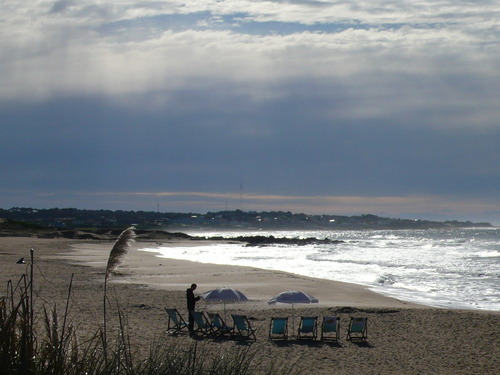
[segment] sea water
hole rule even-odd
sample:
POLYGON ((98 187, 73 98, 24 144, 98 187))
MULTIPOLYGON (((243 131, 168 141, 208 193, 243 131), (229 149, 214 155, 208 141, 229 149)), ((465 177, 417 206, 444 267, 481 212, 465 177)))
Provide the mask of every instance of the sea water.
POLYGON ((301 246, 291 245, 255 246, 249 247, 242 243, 219 244, 190 247, 167 247, 156 249, 164 257, 210 263, 249 266, 272 270, 279 270, 312 277, 362 284, 379 293, 407 301, 438 307, 476 309, 500 311, 500 228, 483 229, 469 228, 465 229, 415 230, 283 231, 190 233, 202 237, 221 236, 227 238, 252 235, 297 238, 314 237, 320 239, 330 239, 344 241, 339 243, 301 246))

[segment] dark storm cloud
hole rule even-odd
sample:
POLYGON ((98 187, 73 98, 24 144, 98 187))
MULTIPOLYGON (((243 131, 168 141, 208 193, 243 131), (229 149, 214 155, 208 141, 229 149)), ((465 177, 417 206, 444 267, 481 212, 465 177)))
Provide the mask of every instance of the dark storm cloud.
POLYGON ((20 187, 29 182, 35 185, 57 190, 76 186, 80 189, 145 190, 185 189, 196 186, 198 190, 217 191, 218 185, 231 186, 244 179, 255 192, 278 192, 290 194, 367 195, 404 194, 496 194, 500 182, 495 161, 500 160, 499 129, 490 128, 479 131, 473 128, 436 127, 431 124, 422 124, 427 113, 416 113, 399 119, 389 115, 371 121, 335 119, 335 110, 342 111, 342 101, 321 101, 323 95, 312 90, 305 95, 303 85, 296 85, 301 88, 285 98, 256 104, 242 98, 231 98, 220 93, 184 92, 173 97, 163 110, 139 110, 137 106, 128 108, 101 100, 75 98, 2 109, 5 136, 2 142, 2 154, 12 160, 3 164, 3 175, 8 177, 9 185, 20 187), (332 116, 323 115, 334 111, 332 116))

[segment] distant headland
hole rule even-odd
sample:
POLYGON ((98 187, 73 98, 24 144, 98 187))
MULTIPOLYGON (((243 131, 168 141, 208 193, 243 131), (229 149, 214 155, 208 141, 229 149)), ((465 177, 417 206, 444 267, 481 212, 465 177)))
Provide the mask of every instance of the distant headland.
POLYGON ((415 220, 381 217, 369 214, 354 216, 330 215, 309 215, 302 213, 296 213, 279 211, 259 212, 248 212, 239 210, 229 211, 209 212, 205 214, 195 213, 166 213, 150 211, 135 211, 87 210, 72 208, 62 208, 42 209, 14 207, 10 209, 0 209, 0 230, 5 233, 9 229, 39 230, 43 229, 47 230, 70 231, 81 229, 103 232, 107 230, 119 230, 134 225, 138 231, 205 231, 238 230, 245 231, 268 230, 318 230, 409 229, 429 229, 485 227, 493 227, 491 223, 484 222, 415 220))

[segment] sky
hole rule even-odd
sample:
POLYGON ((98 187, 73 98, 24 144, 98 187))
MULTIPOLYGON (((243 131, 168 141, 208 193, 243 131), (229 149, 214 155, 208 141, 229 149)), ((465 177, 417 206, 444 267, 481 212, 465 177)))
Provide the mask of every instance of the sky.
POLYGON ((416 219, 487 221, 500 226, 500 0, 330 0, 249 1, 105 0, 2 0, 0 18, 0 208, 20 207, 131 210, 202 213, 221 210, 268 211, 290 211, 295 213, 353 215, 365 214, 416 219))

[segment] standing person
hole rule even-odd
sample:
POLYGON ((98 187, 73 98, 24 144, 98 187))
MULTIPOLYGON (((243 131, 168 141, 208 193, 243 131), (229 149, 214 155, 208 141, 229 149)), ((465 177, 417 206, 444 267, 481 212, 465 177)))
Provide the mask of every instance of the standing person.
POLYGON ((199 296, 194 297, 194 291, 197 287, 198 286, 194 283, 193 283, 190 288, 189 287, 186 291, 187 304, 188 314, 189 314, 188 318, 189 324, 188 322, 189 333, 193 332, 194 328, 194 320, 192 312, 195 311, 195 307, 196 303, 200 298, 199 296))

